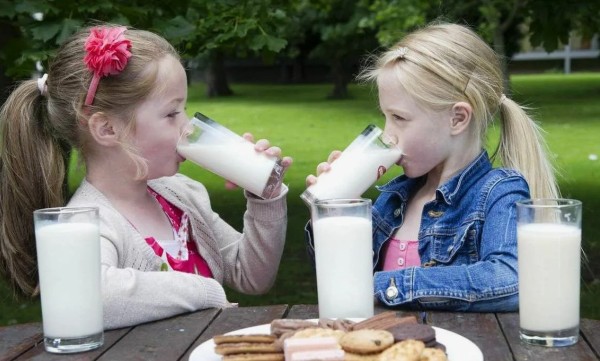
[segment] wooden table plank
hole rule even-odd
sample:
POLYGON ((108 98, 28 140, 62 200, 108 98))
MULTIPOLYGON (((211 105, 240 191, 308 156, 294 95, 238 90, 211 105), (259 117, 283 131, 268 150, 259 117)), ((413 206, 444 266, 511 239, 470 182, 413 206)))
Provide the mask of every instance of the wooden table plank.
POLYGON ((295 305, 290 308, 288 313, 284 318, 299 319, 314 319, 318 318, 318 305, 295 305))
POLYGON ((288 305, 276 305, 272 306, 263 306, 236 308, 237 307, 223 309, 208 327, 190 347, 184 355, 179 359, 187 361, 192 351, 199 345, 217 335, 222 334, 239 329, 270 323, 274 319, 283 317, 288 309, 288 305))
POLYGON ((581 320, 580 329, 582 334, 585 340, 586 340, 600 360, 600 320, 595 320, 583 319, 581 320))
POLYGON ((540 360, 541 361, 597 361, 598 357, 594 353, 583 337, 581 337, 578 343, 572 346, 566 347, 559 347, 555 348, 531 345, 522 342, 519 338, 519 318, 518 313, 512 313, 510 314, 498 314, 499 321, 511 348, 514 356, 517 361, 525 360, 530 361, 540 360))
POLYGON ((126 334, 132 329, 130 328, 124 328, 116 330, 105 331, 104 336, 104 345, 97 349, 82 353, 70 354, 55 354, 46 352, 44 348, 43 342, 38 344, 20 357, 17 360, 61 360, 67 360, 71 361, 78 360, 95 360, 102 354, 112 347, 115 344, 126 334))
POLYGON ((8 361, 14 359, 36 345, 43 341, 42 323, 28 323, 5 327, 0 327, 0 361, 8 361))
POLYGON ((121 340, 118 344, 108 349, 98 360, 176 360, 186 353, 191 343, 198 338, 220 311, 216 309, 207 309, 201 311, 182 315, 154 322, 138 325, 125 336, 121 340))
POLYGON ((471 313, 449 312, 442 312, 428 311, 426 314, 426 320, 427 324, 445 329, 454 332, 463 336, 470 340, 478 346, 482 352, 485 360, 502 361, 513 361, 511 351, 508 347, 502 331, 494 314, 488 313, 471 313))
MULTIPOLYGON (((286 316, 286 318, 309 319, 315 319, 319 318, 318 309, 318 305, 308 305, 295 305, 291 307, 289 312, 286 316)), ((376 305, 374 310, 375 314, 390 311, 396 311, 399 317, 402 317, 411 315, 417 317, 421 322, 420 312, 412 311, 394 310, 380 305, 376 305)))

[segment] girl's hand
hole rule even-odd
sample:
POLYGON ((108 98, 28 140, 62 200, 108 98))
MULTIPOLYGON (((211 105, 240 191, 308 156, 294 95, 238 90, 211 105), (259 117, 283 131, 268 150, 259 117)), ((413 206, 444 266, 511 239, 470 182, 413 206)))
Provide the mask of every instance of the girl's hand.
MULTIPOLYGON (((279 158, 281 157, 281 149, 275 146, 271 146, 268 140, 264 139, 260 139, 254 144, 254 149, 259 152, 263 152, 267 155, 279 158)), ((283 175, 291 165, 293 161, 291 157, 287 156, 282 158, 281 163, 283 170, 283 175)), ((225 185, 226 189, 236 189, 237 185, 227 179, 225 185)), ((251 142, 255 142, 251 133, 244 133, 242 137, 251 142)), ((278 192, 274 192, 274 194, 278 195, 278 192)))
POLYGON ((342 152, 338 150, 335 150, 330 153, 327 162, 323 162, 318 165, 317 168, 317 176, 311 174, 306 177, 306 186, 308 187, 316 183, 317 182, 317 178, 321 173, 329 171, 331 168, 331 163, 337 159, 341 156, 342 152))

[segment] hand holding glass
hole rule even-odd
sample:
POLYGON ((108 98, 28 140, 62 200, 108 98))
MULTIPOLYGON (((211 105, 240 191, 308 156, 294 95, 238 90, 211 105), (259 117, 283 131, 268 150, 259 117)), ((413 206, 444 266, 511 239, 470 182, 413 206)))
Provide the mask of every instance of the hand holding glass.
POLYGON ((581 201, 566 199, 534 199, 517 202, 517 234, 518 250, 520 337, 525 342, 546 346, 570 346, 578 341, 579 328, 581 221, 581 201))
POLYGON ((103 345, 103 310, 101 290, 100 237, 98 222, 98 207, 65 207, 34 210, 34 222, 41 297, 44 343, 46 351, 54 353, 70 353, 90 350, 103 345))
POLYGON ((308 205, 317 200, 347 198, 358 198, 374 183, 395 163, 401 158, 402 152, 396 144, 382 139, 382 130, 376 126, 371 124, 344 150, 338 159, 331 163, 331 169, 319 175, 316 183, 308 187, 300 196, 308 205))
POLYGON ((177 148, 179 154, 206 169, 234 183, 252 193, 263 198, 272 198, 279 187, 282 179, 284 170, 280 158, 269 156, 254 149, 254 144, 200 113, 196 113, 195 117, 191 119, 189 131, 180 138, 177 148))

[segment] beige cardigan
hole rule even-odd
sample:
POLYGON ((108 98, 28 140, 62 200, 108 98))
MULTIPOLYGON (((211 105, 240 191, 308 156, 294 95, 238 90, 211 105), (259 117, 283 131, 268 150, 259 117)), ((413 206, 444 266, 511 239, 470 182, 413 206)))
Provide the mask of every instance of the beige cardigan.
POLYGON ((69 202, 68 206, 97 206, 100 210, 101 252, 104 316, 104 325, 106 329, 129 326, 204 308, 230 306, 221 283, 246 294, 258 294, 267 292, 274 283, 284 246, 287 223, 286 187, 282 186, 281 195, 275 199, 265 200, 248 197, 242 233, 238 232, 212 211, 208 194, 203 185, 181 174, 150 181, 149 186, 177 207, 188 213, 191 225, 191 231, 199 252, 211 269, 214 279, 175 271, 160 271, 162 261, 129 222, 116 210, 102 193, 88 182, 84 180, 69 202))

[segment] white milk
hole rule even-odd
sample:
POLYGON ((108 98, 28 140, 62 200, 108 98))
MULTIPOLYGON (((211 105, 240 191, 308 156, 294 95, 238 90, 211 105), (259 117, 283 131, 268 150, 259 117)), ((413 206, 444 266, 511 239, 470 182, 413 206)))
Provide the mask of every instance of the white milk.
POLYGON ((581 230, 573 226, 547 223, 517 225, 518 249, 520 324, 521 328, 530 331, 552 331, 568 329, 578 326, 579 322, 580 272, 580 260, 581 230))
POLYGON ((330 171, 320 174, 316 183, 306 189, 316 200, 348 198, 358 198, 387 171, 387 169, 400 159, 402 153, 400 149, 393 147, 388 149, 382 148, 353 149, 344 151, 340 157, 331 163, 331 167, 330 171))
POLYGON ((54 338, 73 338, 97 334, 103 331, 103 315, 101 290, 99 230, 97 225, 90 223, 60 223, 40 226, 35 230, 39 272, 44 336, 54 338))
POLYGON ((253 144, 242 139, 241 141, 221 144, 207 145, 198 144, 178 145, 177 150, 179 154, 212 172, 232 182, 258 196, 262 195, 264 189, 270 177, 276 162, 276 158, 267 156, 256 151, 253 144))
POLYGON ((374 291, 372 253, 372 226, 371 221, 361 217, 341 216, 322 218, 314 221, 313 226, 318 294, 319 317, 324 318, 371 317, 374 313, 374 291))

